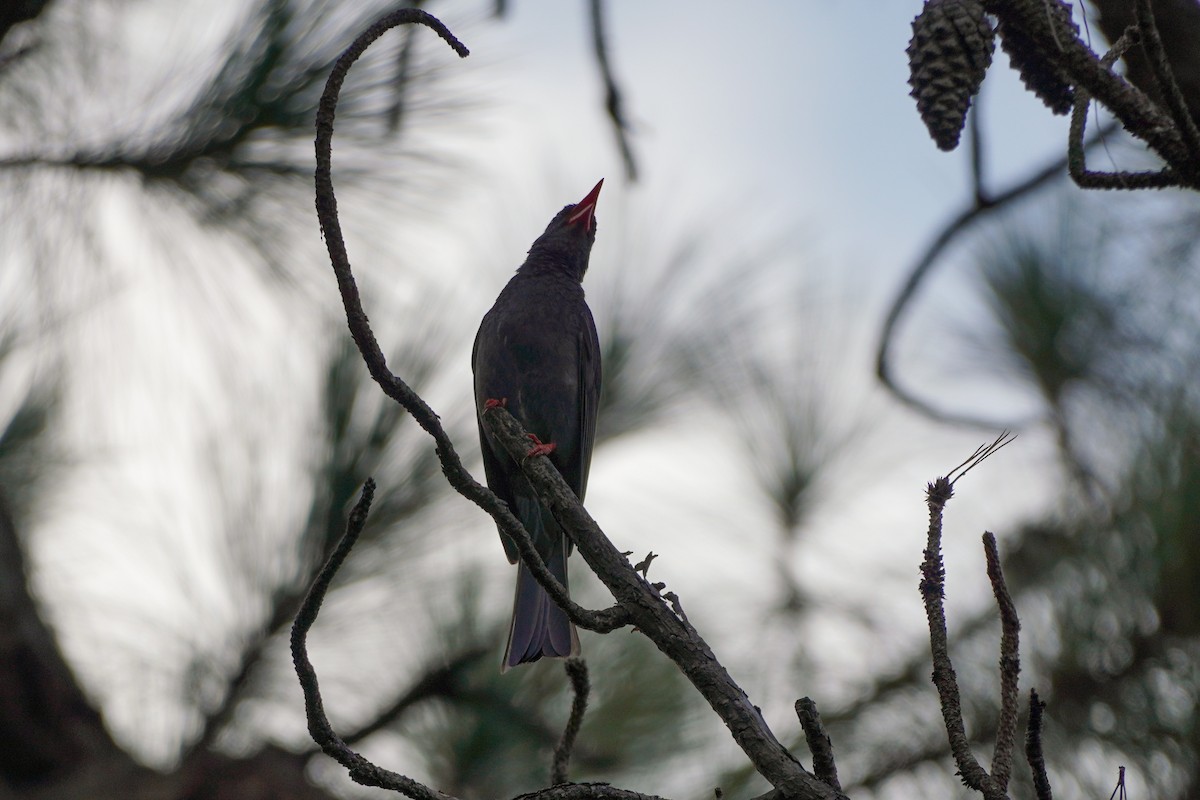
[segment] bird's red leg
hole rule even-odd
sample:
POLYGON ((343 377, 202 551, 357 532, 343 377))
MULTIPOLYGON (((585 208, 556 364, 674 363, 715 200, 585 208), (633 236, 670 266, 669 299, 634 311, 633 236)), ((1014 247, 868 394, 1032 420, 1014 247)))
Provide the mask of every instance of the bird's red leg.
POLYGON ((487 398, 484 403, 484 409, 488 410, 499 407, 506 407, 507 402, 507 398, 487 398))
POLYGON ((530 433, 526 435, 533 441, 534 445, 525 455, 526 459, 537 456, 547 456, 555 451, 557 446, 554 442, 543 443, 535 434, 530 433))

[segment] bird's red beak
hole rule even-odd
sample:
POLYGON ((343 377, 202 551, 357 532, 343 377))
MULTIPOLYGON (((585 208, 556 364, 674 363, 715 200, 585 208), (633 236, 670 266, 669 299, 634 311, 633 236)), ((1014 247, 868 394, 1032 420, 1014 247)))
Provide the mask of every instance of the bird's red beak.
POLYGON ((583 221, 586 230, 591 227, 594 217, 595 208, 601 188, 603 184, 602 178, 595 186, 574 208, 567 220, 568 225, 573 225, 583 221))

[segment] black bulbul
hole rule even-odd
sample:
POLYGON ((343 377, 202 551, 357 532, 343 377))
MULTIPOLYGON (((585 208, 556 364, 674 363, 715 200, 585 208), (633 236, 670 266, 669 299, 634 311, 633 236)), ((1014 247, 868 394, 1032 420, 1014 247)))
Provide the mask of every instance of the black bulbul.
MULTIPOLYGON (((501 403, 530 433, 534 446, 528 455, 547 455, 582 502, 585 493, 593 445, 601 383, 600 349, 595 325, 581 286, 596 233, 595 208, 603 180, 578 203, 563 208, 534 242, 527 257, 483 319, 476 337, 472 357, 475 397, 487 484, 522 522, 544 562, 561 583, 567 586, 567 558, 573 547, 550 512, 541 505, 519 467, 485 429, 481 415, 490 405, 501 403)), ((519 563, 513 613, 501 671, 545 657, 577 656, 580 648, 575 627, 541 587, 523 562, 519 563)), ((502 535, 506 555, 512 564, 520 561, 515 546, 502 535)))

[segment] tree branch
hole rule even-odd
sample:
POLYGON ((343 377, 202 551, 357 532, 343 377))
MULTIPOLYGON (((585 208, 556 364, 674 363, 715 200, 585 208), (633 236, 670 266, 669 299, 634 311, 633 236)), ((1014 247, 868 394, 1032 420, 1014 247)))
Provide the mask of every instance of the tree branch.
MULTIPOLYGON (((1200 30, 1200 5, 1194 0, 1154 0, 1154 18, 1173 71, 1196 121, 1200 121, 1200 68, 1200 49, 1195 46, 1200 30)), ((1129 0, 1093 0, 1088 4, 1098 15, 1099 25, 1110 42, 1114 42, 1131 26, 1136 24, 1135 4, 1129 0)), ((1124 57, 1127 67, 1126 78, 1154 98, 1158 99, 1157 84, 1152 74, 1144 50, 1135 50, 1124 57)))
POLYGON ((759 771, 775 787, 796 797, 833 797, 842 795, 807 772, 775 737, 757 709, 716 658, 706 642, 683 616, 677 613, 655 586, 641 576, 603 533, 547 457, 526 458, 529 436, 505 408, 497 406, 484 413, 483 421, 492 435, 520 466, 542 504, 550 509, 592 571, 602 580, 634 625, 680 668, 730 730, 733 737, 759 771))

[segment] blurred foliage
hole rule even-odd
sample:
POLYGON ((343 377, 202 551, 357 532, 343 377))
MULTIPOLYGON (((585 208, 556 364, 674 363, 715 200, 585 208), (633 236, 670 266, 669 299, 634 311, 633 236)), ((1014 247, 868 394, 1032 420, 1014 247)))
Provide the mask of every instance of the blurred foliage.
MULTIPOLYGON (((318 464, 317 493, 300 545, 316 556, 309 566, 314 572, 344 533, 345 516, 353 505, 366 478, 382 474, 395 475, 399 480, 378 496, 360 540, 365 546, 391 535, 414 537, 419 532, 405 528, 404 523, 453 494, 443 478, 431 440, 397 404, 387 401, 366 374, 354 343, 344 337, 328 362, 324 390, 324 407, 327 456, 318 464)), ((389 360, 392 369, 419 393, 428 389, 437 369, 446 364, 448 339, 427 326, 400 346, 389 360)), ((449 429, 456 441, 469 441, 472 432, 459 422, 458 430, 449 429)), ((312 576, 304 576, 305 586, 312 576)))
POLYGON ((1075 382, 1100 380, 1107 384, 1111 376, 1102 373, 1114 364, 1109 349, 1097 347, 1098 336, 1109 342, 1117 328, 1119 307, 1095 285, 1095 274, 1091 268, 1101 242, 1090 241, 1071 229, 1074 217, 1063 213, 1064 228, 1054 242, 1037 241, 1035 231, 1012 229, 996 237, 995 252, 987 255, 982 275, 984 294, 992 316, 1001 328, 998 351, 1007 357, 1014 370, 1035 385, 1050 410, 1065 403, 1065 393, 1075 382))
MULTIPOLYGON (((341 5, 320 0, 258 0, 235 8, 239 18, 206 64, 185 47, 177 56, 154 7, 115 7, 111 4, 61 3, 52 23, 40 27, 38 52, 0 72, 0 118, 19 144, 1 160, 11 180, 33 168, 56 167, 75 184, 103 172, 140 178, 148 195, 163 192, 168 202, 188 207, 201 223, 214 225, 213 233, 234 232, 259 252, 264 264, 282 276, 293 274, 296 265, 288 263, 290 237, 311 230, 311 210, 312 138, 316 104, 331 66, 352 35, 395 4, 381 0, 341 5), (146 68, 129 60, 139 24, 160 42, 151 74, 130 79, 129 72, 146 68), (89 101, 102 93, 107 107, 89 101)), ((438 69, 412 57, 408 41, 399 34, 383 41, 363 58, 338 110, 338 180, 362 185, 419 183, 433 158, 419 136, 398 136, 400 117, 415 117, 420 131, 439 126, 438 116, 463 109, 466 98, 432 91, 438 69)), ((229 13, 230 8, 213 8, 213 14, 229 13)))

